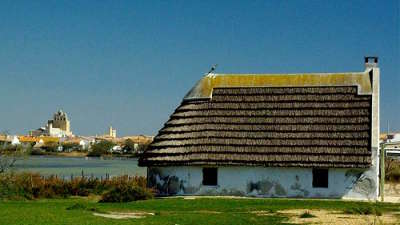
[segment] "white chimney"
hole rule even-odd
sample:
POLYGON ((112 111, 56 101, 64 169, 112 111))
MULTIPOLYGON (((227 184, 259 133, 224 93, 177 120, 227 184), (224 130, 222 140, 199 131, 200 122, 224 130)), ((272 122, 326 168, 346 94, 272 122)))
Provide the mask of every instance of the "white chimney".
POLYGON ((378 67, 378 57, 374 56, 366 56, 364 57, 365 63, 365 65, 366 69, 378 67))

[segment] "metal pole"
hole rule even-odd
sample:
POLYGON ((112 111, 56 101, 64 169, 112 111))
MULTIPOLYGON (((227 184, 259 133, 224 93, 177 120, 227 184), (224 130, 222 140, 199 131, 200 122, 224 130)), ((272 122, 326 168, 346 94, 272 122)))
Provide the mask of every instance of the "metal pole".
POLYGON ((380 153, 380 175, 381 173, 380 180, 380 184, 381 200, 383 203, 384 199, 384 191, 385 173, 385 144, 382 144, 381 150, 380 153))

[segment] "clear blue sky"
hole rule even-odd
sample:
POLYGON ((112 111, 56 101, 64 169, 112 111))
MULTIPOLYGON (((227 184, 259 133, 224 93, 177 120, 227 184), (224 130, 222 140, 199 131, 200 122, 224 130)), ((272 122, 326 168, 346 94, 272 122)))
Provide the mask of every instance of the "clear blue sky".
POLYGON ((119 135, 138 134, 156 134, 190 88, 215 63, 220 64, 216 72, 225 73, 345 72, 347 71, 364 71, 363 55, 376 55, 380 56, 381 78, 381 130, 386 130, 386 120, 390 121, 392 130, 400 130, 400 66, 399 1, 346 1, 161 1, 12 1, 0 2, 0 130, 22 134, 44 125, 56 110, 60 108, 69 113, 73 132, 84 135, 104 133, 110 124, 117 128, 119 135))

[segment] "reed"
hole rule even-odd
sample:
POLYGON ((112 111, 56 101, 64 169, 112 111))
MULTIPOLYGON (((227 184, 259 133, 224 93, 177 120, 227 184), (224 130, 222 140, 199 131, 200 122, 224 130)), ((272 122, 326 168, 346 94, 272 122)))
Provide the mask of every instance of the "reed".
POLYGON ((357 95, 357 87, 251 87, 249 88, 214 88, 211 99, 197 99, 183 101, 165 124, 148 149, 140 158, 139 165, 146 166, 191 165, 236 165, 277 166, 290 167, 294 166, 307 167, 326 167, 349 168, 358 167, 365 168, 370 166, 371 162, 370 138, 371 132, 371 95, 357 95))

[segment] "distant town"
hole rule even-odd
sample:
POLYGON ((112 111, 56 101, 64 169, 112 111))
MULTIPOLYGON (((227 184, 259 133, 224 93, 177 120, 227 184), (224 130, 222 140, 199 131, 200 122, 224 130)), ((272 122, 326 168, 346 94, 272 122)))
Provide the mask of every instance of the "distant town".
POLYGON ((97 134, 93 136, 81 136, 73 134, 71 130, 71 123, 66 112, 58 110, 53 116, 44 126, 37 129, 29 131, 27 135, 14 135, 6 133, 0 133, 0 143, 2 143, 5 148, 14 149, 18 148, 30 151, 31 155, 50 155, 81 156, 123 155, 132 156, 144 151, 148 145, 152 142, 154 136, 139 135, 131 136, 117 137, 117 130, 111 126, 106 131, 104 134, 97 134))

